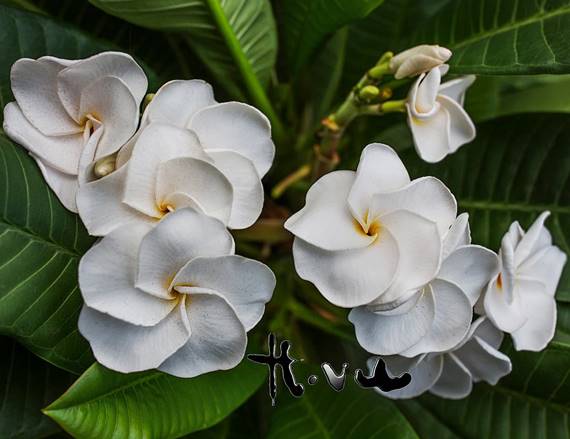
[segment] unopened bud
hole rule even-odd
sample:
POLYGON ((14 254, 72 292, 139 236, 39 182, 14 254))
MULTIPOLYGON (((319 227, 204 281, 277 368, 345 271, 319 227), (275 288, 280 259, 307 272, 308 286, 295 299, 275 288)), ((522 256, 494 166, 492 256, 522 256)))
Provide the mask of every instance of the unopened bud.
POLYGON ((155 93, 150 93, 146 94, 143 100, 142 106, 143 108, 143 112, 150 103, 154 97, 155 95, 155 93))
POLYGON ((93 169, 93 172, 96 178, 100 178, 104 177, 108 175, 114 171, 116 166, 116 158, 113 154, 113 156, 109 156, 101 159, 97 161, 93 169))
POLYGON ((420 45, 404 51, 393 57, 390 62, 390 68, 396 79, 416 76, 428 71, 446 62, 451 57, 452 53, 449 49, 436 45, 420 45))
POLYGON ((377 98, 380 94, 380 89, 377 87, 373 85, 368 85, 364 87, 359 91, 359 96, 362 100, 367 101, 371 101, 377 98))

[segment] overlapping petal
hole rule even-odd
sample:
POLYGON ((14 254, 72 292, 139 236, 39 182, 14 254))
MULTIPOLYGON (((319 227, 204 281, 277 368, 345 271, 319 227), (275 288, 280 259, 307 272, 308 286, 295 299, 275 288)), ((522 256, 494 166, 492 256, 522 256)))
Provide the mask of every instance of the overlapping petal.
POLYGON ((220 256, 234 254, 234 241, 222 222, 204 215, 191 208, 184 208, 169 214, 142 239, 138 255, 138 269, 136 283, 136 287, 160 297, 169 297, 168 291, 172 281, 178 272, 187 262, 196 257, 220 256))
POLYGON ((186 343, 164 361, 158 368, 165 372, 179 377, 190 378, 198 375, 216 370, 224 370, 233 368, 240 362, 244 355, 247 342, 246 330, 229 303, 215 293, 190 294, 185 301, 185 306, 191 333, 186 343))
POLYGON ((260 177, 264 176, 271 166, 275 153, 275 147, 271 139, 271 128, 270 123, 266 116, 254 107, 238 102, 227 102, 209 106, 195 113, 190 122, 189 128, 197 134, 206 152, 224 150, 232 151, 242 155, 252 161, 260 177))

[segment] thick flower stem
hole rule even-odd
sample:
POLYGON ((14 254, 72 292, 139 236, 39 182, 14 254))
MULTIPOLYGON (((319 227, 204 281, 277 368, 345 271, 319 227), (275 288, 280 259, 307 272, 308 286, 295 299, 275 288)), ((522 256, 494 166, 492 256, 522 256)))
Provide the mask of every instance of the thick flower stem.
POLYGON ((272 198, 276 199, 280 197, 286 190, 290 186, 296 182, 302 180, 309 175, 311 171, 311 167, 306 163, 297 170, 283 179, 272 189, 271 194, 272 198))
POLYGON ((318 134, 320 141, 314 148, 314 154, 312 174, 313 181, 334 169, 339 161, 338 150, 343 133, 353 120, 360 115, 371 114, 372 107, 376 107, 377 112, 373 114, 382 114, 393 111, 391 105, 383 107, 392 96, 392 87, 381 86, 384 76, 390 74, 390 61, 393 55, 391 52, 386 52, 379 60, 360 80, 353 88, 343 103, 339 106, 337 110, 324 119, 321 124, 321 130, 318 134))

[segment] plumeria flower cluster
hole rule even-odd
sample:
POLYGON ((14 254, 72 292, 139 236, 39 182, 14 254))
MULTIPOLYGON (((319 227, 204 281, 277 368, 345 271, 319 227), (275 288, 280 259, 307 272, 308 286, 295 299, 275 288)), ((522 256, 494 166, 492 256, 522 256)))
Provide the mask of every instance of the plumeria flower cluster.
POLYGON ((85 303, 79 319, 79 331, 89 341, 97 361, 114 370, 130 372, 156 368, 176 376, 188 377, 236 366, 244 356, 248 332, 259 322, 275 286, 275 276, 265 264, 235 255, 235 244, 227 228, 246 228, 260 216, 264 198, 261 179, 271 166, 275 152, 269 121, 258 109, 238 102, 216 103, 210 84, 197 80, 169 82, 160 88, 139 119, 139 107, 147 90, 147 79, 141 67, 128 54, 107 51, 83 60, 76 61, 47 57, 17 60, 10 73, 15 100, 4 109, 4 129, 7 135, 27 149, 36 160, 46 180, 65 207, 79 214, 90 234, 102 237, 82 258, 79 265, 79 284, 85 303))
POLYGON ((430 177, 411 180, 405 167, 395 152, 388 145, 372 144, 364 148, 356 171, 335 171, 323 176, 308 190, 305 207, 287 220, 285 227, 295 235, 293 250, 296 270, 301 277, 313 283, 324 297, 336 305, 350 309, 349 319, 354 326, 358 342, 367 351, 384 359, 390 372, 397 376, 406 371, 412 374, 412 385, 386 395, 397 398, 413 397, 427 391, 449 398, 462 398, 471 392, 472 382, 485 381, 493 385, 511 370, 510 360, 499 349, 504 331, 513 334, 516 349, 542 349, 552 337, 556 320, 554 294, 566 257, 552 242, 550 235, 543 225, 546 214, 541 215, 525 235, 516 222, 505 237, 499 256, 487 248, 472 244, 467 214, 458 215, 455 197, 440 180, 430 177), (482 316, 475 319, 474 306, 482 316))

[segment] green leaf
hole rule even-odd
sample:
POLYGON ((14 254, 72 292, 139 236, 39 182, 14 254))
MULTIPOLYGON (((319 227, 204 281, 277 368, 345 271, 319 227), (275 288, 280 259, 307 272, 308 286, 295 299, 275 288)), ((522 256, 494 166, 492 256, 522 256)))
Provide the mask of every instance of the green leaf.
MULTIPOLYGON (((313 370, 319 379, 314 386, 305 384, 305 391, 302 397, 296 399, 286 394, 287 390, 283 388, 277 396, 277 402, 270 423, 268 439, 283 439, 307 437, 335 439, 384 438, 418 438, 413 429, 391 400, 381 396, 371 389, 363 389, 357 386, 351 376, 347 376, 344 389, 337 394, 327 383, 323 374, 313 370)), ((310 368, 294 366, 297 380, 306 382, 309 373, 301 374, 310 368)))
POLYGON ((75 437, 104 439, 109 438, 135 438, 144 437, 173 438, 212 426, 223 419, 250 397, 262 384, 266 376, 264 367, 245 361, 230 371, 214 372, 190 379, 177 378, 157 371, 126 374, 111 371, 98 364, 91 366, 63 396, 43 411, 75 437))
POLYGON ((325 0, 288 0, 281 3, 282 12, 280 21, 282 26, 284 50, 290 71, 295 75, 304 66, 315 51, 323 42, 326 36, 355 20, 366 17, 372 10, 381 4, 384 0, 352 0, 348 2, 333 2, 325 0))
POLYGON ((397 52, 419 44, 440 44, 453 50, 453 55, 449 61, 452 73, 465 74, 469 73, 491 75, 524 75, 542 73, 570 73, 570 46, 566 43, 570 37, 570 0, 499 0, 495 1, 481 0, 444 0, 437 2, 426 0, 387 0, 366 18, 350 26, 347 50, 351 54, 350 61, 346 64, 343 88, 349 89, 383 52, 389 50, 397 52))
POLYGON ((13 144, 0 134, 0 179, 3 188, 0 192, 0 333, 12 335, 34 352, 55 365, 78 373, 92 362, 89 346, 77 331, 77 317, 83 302, 77 284, 77 267, 80 256, 95 241, 86 232, 77 215, 66 210, 47 186, 36 164, 24 149, 13 144))
POLYGON ((277 135, 281 130, 278 119, 264 90, 270 80, 277 53, 277 37, 271 6, 268 0, 143 0, 135 2, 128 0, 89 0, 92 4, 109 13, 132 23, 148 28, 182 33, 188 42, 203 62, 209 67, 220 83, 224 84, 234 97, 243 99, 242 84, 246 87, 248 93, 253 102, 270 118, 277 135))
POLYGON ((505 350, 513 362, 513 372, 494 386, 479 383, 468 398, 457 401, 444 400, 428 394, 415 400, 398 402, 398 406, 423 437, 446 437, 442 432, 448 431, 447 437, 492 437, 497 439, 517 437, 539 438, 567 438, 570 424, 570 379, 567 372, 570 361, 570 348, 554 343, 542 353, 517 352, 510 346, 505 350))
POLYGON ((0 364, 0 399, 3 403, 0 407, 0 430, 2 438, 19 439, 26 439, 46 436, 60 431, 59 427, 48 418, 41 413, 41 408, 51 400, 65 390, 73 381, 73 376, 44 362, 29 352, 13 340, 6 337, 0 337, 0 349, 3 355, 0 364))
POLYGON ((570 75, 536 75, 532 76, 480 76, 467 93, 465 107, 470 116, 476 121, 483 121, 503 116, 521 113, 552 112, 570 112, 570 101, 567 97, 570 93, 570 75))

